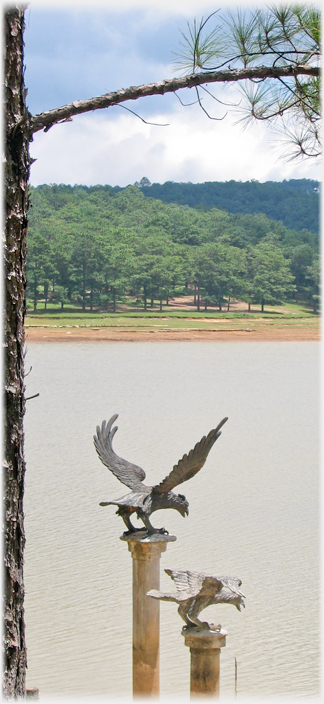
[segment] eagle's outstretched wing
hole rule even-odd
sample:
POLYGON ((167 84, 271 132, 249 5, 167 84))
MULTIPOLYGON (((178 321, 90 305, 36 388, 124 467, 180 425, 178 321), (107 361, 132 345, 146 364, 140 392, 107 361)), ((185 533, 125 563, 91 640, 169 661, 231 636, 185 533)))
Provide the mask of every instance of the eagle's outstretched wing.
POLYGON ((176 590, 175 594, 164 593, 156 590, 151 590, 146 594, 155 598, 167 601, 174 601, 178 603, 197 597, 210 597, 210 603, 223 602, 235 603, 232 593, 240 597, 246 597, 238 588, 242 583, 240 579, 228 577, 218 577, 204 573, 189 571, 191 570, 177 570, 165 569, 165 572, 171 577, 175 584, 176 590))
POLYGON ((142 483, 146 475, 143 469, 123 459, 116 455, 112 447, 112 440, 118 428, 116 425, 112 430, 112 426, 119 414, 114 414, 107 423, 103 421, 101 427, 97 425, 97 435, 94 436, 94 444, 99 457, 102 462, 120 481, 131 489, 142 491, 143 487, 142 483))
POLYGON ((186 598, 197 596, 198 594, 205 595, 209 595, 213 596, 218 591, 222 589, 223 585, 222 578, 218 578, 211 575, 206 575, 205 573, 195 572, 188 570, 173 570, 165 569, 165 571, 174 581, 178 592, 182 594, 187 594, 186 598))
POLYGON ((168 601, 174 601, 178 603, 182 602, 194 597, 200 592, 204 578, 205 577, 198 573, 187 570, 177 570, 165 569, 166 574, 170 576, 174 582, 176 587, 176 593, 173 594, 165 593, 155 590, 151 590, 148 595, 156 598, 168 601))
POLYGON ((237 578, 228 577, 224 576, 226 577, 219 577, 219 579, 222 583, 223 587, 227 588, 228 589, 232 592, 237 595, 245 598, 245 596, 241 591, 239 588, 242 584, 242 583, 241 579, 237 578))
POLYGON ((174 582, 176 587, 177 593, 177 599, 180 601, 196 596, 200 592, 204 580, 204 576, 199 573, 188 570, 177 570, 165 569, 166 574, 168 574, 174 582))
POLYGON ((153 491, 157 494, 161 494, 169 492, 176 486, 186 481, 195 475, 201 469, 205 462, 209 452, 221 433, 220 429, 228 419, 226 416, 218 425, 215 429, 211 430, 208 435, 203 437, 188 454, 185 454, 173 468, 170 474, 159 484, 153 487, 153 491))

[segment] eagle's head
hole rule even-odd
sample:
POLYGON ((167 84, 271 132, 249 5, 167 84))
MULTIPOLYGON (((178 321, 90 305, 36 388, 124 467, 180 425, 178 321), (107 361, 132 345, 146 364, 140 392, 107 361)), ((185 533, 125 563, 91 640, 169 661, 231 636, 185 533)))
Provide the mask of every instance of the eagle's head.
POLYGON ((245 604, 244 600, 242 596, 237 596, 233 601, 233 603, 240 612, 241 610, 242 605, 245 609, 245 604))
POLYGON ((181 494, 173 494, 174 501, 173 506, 174 508, 178 510, 180 514, 184 517, 189 514, 189 502, 187 501, 185 496, 181 494))

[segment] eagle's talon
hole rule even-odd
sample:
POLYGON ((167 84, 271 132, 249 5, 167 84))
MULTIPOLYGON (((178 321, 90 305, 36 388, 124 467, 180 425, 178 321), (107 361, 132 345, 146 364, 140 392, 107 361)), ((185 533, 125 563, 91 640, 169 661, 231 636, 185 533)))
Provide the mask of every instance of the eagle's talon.
POLYGON ((129 536, 136 532, 145 532, 145 528, 137 527, 133 527, 133 528, 123 532, 123 536, 129 536))
POLYGON ((214 632, 220 632, 222 627, 221 624, 215 625, 214 623, 210 623, 212 624, 209 624, 209 629, 214 632))

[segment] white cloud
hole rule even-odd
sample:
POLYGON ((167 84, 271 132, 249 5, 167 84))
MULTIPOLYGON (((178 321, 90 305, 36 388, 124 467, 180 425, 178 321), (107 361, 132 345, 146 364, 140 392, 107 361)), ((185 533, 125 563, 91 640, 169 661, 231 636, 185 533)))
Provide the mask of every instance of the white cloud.
MULTIPOLYGON (((182 108, 173 95, 165 95, 126 104, 151 122, 171 123, 169 127, 155 127, 143 124, 139 119, 126 113, 119 107, 75 117, 74 122, 55 126, 47 133, 36 133, 30 154, 37 159, 31 170, 32 185, 49 182, 124 185, 135 182, 145 175, 152 181, 163 182, 167 180, 200 182, 210 180, 281 180, 285 178, 321 178, 320 166, 310 161, 285 163, 279 158, 280 150, 275 148, 272 133, 266 124, 257 124, 242 132, 242 125, 234 125, 236 117, 231 113, 221 122, 210 121, 198 107, 182 108)), ((214 8, 214 1, 205 0, 119 0, 118 9, 113 1, 105 0, 103 7, 114 11, 114 21, 107 16, 105 22, 95 8, 103 4, 95 0, 91 3, 79 1, 77 7, 91 9, 90 16, 76 15, 77 19, 60 25, 60 12, 53 14, 55 28, 44 15, 31 14, 31 29, 29 37, 27 31, 27 76, 30 90, 28 99, 44 106, 30 109, 35 112, 79 98, 88 97, 125 86, 155 80, 169 74, 165 45, 174 27, 167 17, 180 10, 187 18, 194 7, 201 15, 214 8), (127 14, 127 10, 145 8, 147 13, 127 14), (40 32, 40 23, 46 24, 46 32, 40 32), (159 12, 165 16, 162 22, 159 12)), ((239 102, 237 92, 232 86, 213 87, 213 92, 221 99, 234 104, 239 102)), ((205 105, 211 114, 221 116, 223 108, 203 94, 205 105)), ((60 7, 59 0, 45 2, 48 8, 60 7)), ((192 91, 184 99, 186 103, 192 100, 192 91)), ((75 4, 68 0, 64 4, 65 9, 75 4)), ((33 7, 45 3, 33 0, 33 7)))
POLYGON ((31 183, 36 186, 42 183, 105 184, 125 186, 138 180, 145 175, 153 182, 163 182, 167 180, 201 182, 205 181, 248 180, 254 178, 260 181, 296 178, 320 178, 320 167, 309 161, 284 163, 279 157, 280 153, 274 146, 270 131, 266 125, 256 125, 244 131, 240 125, 233 125, 234 119, 231 115, 219 122, 210 121, 198 108, 184 108, 180 106, 167 116, 154 112, 153 122, 170 123, 169 127, 156 127, 144 124, 135 116, 114 112, 77 116, 73 122, 55 126, 47 133, 37 133, 31 146, 31 156, 37 159, 31 169, 31 183))

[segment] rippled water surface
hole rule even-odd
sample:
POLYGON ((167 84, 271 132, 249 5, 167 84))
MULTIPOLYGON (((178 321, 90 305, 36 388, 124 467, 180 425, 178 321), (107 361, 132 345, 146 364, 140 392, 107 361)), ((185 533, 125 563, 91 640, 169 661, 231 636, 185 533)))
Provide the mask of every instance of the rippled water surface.
MULTIPOLYGON (((190 514, 185 520, 175 511, 154 513, 153 524, 164 526, 178 538, 161 557, 161 589, 169 591, 172 584, 163 567, 194 569, 241 577, 247 608, 240 613, 230 605, 211 606, 204 614, 208 620, 218 622, 228 631, 227 644, 221 655, 221 696, 234 695, 234 658, 238 664, 238 698, 256 696, 317 697, 319 693, 319 554, 318 367, 319 345, 315 342, 228 342, 112 343, 29 344, 26 365, 33 368, 27 379, 27 396, 40 392, 40 397, 28 401, 25 427, 27 468, 25 504, 27 545, 25 566, 28 661, 28 686, 39 687, 41 695, 131 695, 132 639, 131 589, 131 557, 126 544, 118 540, 125 526, 112 507, 100 508, 98 502, 123 496, 124 488, 99 461, 91 440, 97 424, 117 412, 119 429, 114 442, 116 453, 146 469, 148 484, 158 483, 172 469, 172 465, 227 414, 229 418, 203 469, 181 489, 190 502, 190 514)), ((181 695, 189 692, 189 653, 180 634, 181 622, 175 604, 161 602, 161 694, 181 695)))

